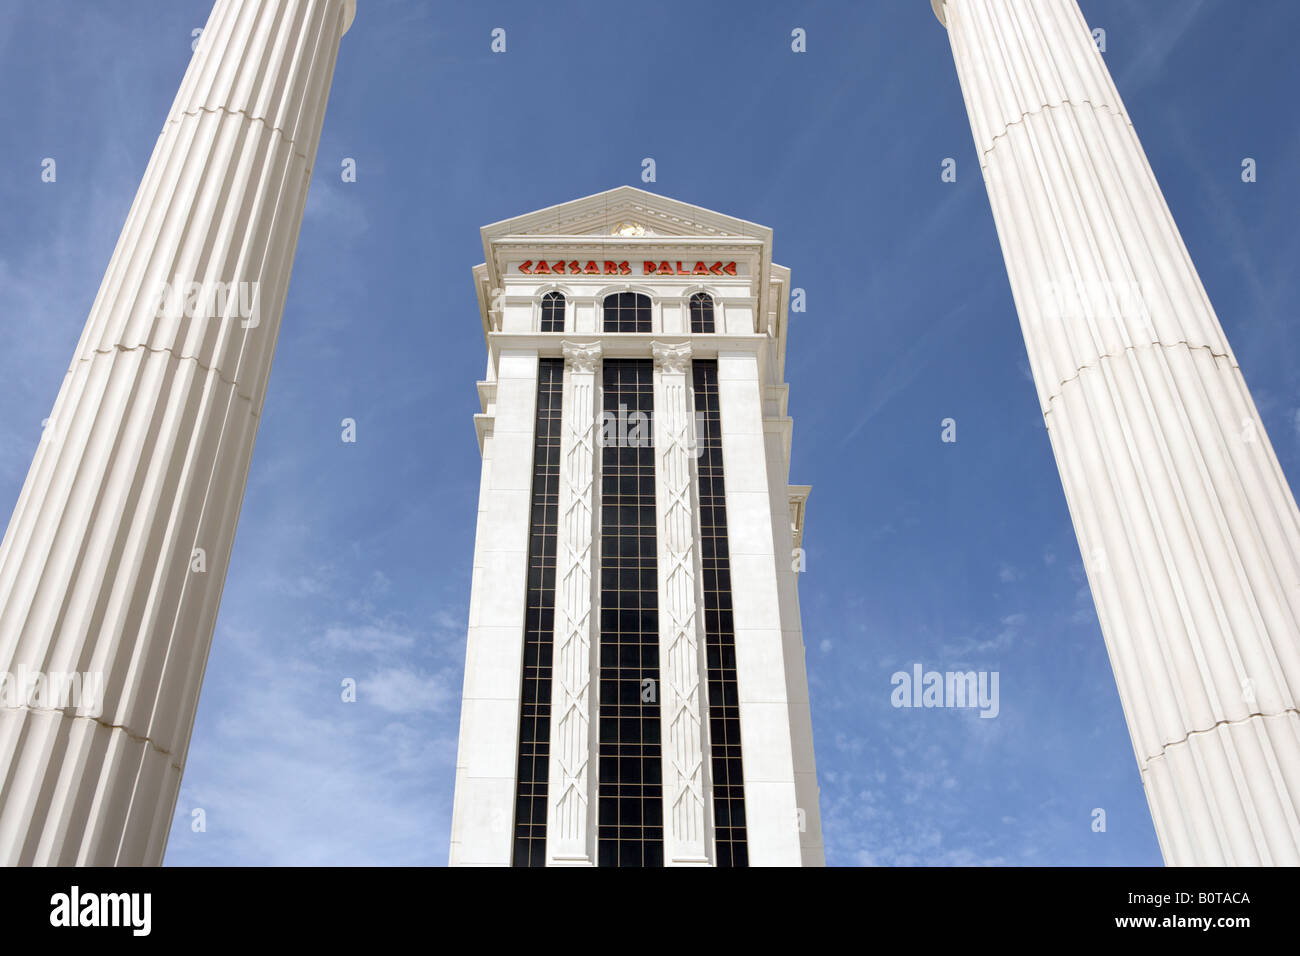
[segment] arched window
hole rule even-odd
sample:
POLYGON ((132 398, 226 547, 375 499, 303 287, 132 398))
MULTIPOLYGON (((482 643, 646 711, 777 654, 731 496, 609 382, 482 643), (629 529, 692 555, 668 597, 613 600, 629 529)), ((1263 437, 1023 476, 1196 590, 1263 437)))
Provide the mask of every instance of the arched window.
POLYGON ((605 297, 603 304, 603 329, 607 332, 652 332, 652 318, 651 301, 648 295, 629 292, 611 294, 605 297))
POLYGON ((706 293, 698 292, 691 296, 689 303, 691 333, 715 333, 714 307, 712 297, 706 293))
POLYGON ((560 292, 548 292, 543 298, 541 305, 541 332, 565 332, 565 297, 560 292))

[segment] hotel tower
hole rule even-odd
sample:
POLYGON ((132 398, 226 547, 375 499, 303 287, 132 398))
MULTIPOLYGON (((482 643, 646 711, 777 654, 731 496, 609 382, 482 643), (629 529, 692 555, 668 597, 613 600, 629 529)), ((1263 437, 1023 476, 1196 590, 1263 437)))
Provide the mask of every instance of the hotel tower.
POLYGON ((577 866, 798 866, 824 863, 796 575, 803 568, 802 521, 809 488, 787 483, 792 428, 783 373, 790 291, 790 271, 771 262, 772 230, 627 186, 490 225, 482 230, 485 259, 473 272, 488 356, 475 422, 482 460, 450 859, 452 865, 577 866))

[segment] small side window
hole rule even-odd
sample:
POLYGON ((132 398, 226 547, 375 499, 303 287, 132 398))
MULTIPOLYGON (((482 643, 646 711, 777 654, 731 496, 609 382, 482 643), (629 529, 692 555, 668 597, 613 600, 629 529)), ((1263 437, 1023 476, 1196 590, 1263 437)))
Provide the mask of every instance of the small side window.
POLYGON ((565 332, 565 297, 560 292, 549 292, 543 297, 541 305, 541 332, 565 332))
POLYGON ((691 296, 689 303, 691 333, 715 333, 715 325, 713 299, 709 294, 698 292, 691 296))

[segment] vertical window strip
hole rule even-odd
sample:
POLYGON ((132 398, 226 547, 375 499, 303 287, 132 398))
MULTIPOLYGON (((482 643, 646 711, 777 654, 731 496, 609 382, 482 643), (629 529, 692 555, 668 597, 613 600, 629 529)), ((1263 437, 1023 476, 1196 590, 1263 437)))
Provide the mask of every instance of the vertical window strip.
POLYGON ((519 867, 539 867, 545 865, 555 583, 562 398, 564 360, 543 358, 539 363, 527 581, 523 669, 521 697, 513 865, 519 867))
POLYGON ((603 299, 603 331, 608 332, 652 332, 652 308, 649 296, 637 293, 627 292, 610 294, 603 299))
POLYGON ((743 867, 748 865, 742 751, 741 745, 732 596, 730 573, 717 372, 717 361, 693 361, 694 402, 699 430, 700 455, 697 462, 700 533, 701 574, 703 584, 709 721, 717 867, 743 867))
POLYGON ((649 360, 606 360, 603 365, 600 531, 600 593, 598 866, 653 867, 663 866, 663 797, 660 711, 655 468, 652 438, 653 368, 649 360))
POLYGON ((561 293, 552 291, 543 297, 541 305, 541 332, 565 332, 565 297, 561 293))
POLYGON ((690 325, 692 333, 715 333, 714 305, 712 297, 706 293, 698 292, 691 296, 689 301, 690 325))

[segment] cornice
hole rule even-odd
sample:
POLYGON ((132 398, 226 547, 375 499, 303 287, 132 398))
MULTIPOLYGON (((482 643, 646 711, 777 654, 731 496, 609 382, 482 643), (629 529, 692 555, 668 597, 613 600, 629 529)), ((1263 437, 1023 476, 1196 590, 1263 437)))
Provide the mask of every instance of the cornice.
POLYGON ((626 248, 630 250, 642 250, 654 248, 706 247, 713 249, 732 247, 738 250, 761 251, 765 244, 763 240, 750 238, 729 236, 716 238, 692 236, 616 237, 557 235, 509 235, 490 240, 488 248, 507 249, 516 247, 533 248, 540 246, 582 249, 603 248, 626 248))
POLYGON ((661 332, 633 333, 629 332, 588 334, 525 332, 491 332, 488 343, 496 356, 505 351, 533 351, 545 357, 563 357, 565 348, 600 346, 603 358, 651 358, 653 346, 670 347, 689 345, 693 358, 715 359, 720 352, 751 352, 762 358, 771 343, 769 336, 758 334, 725 335, 716 333, 666 334, 661 332))

